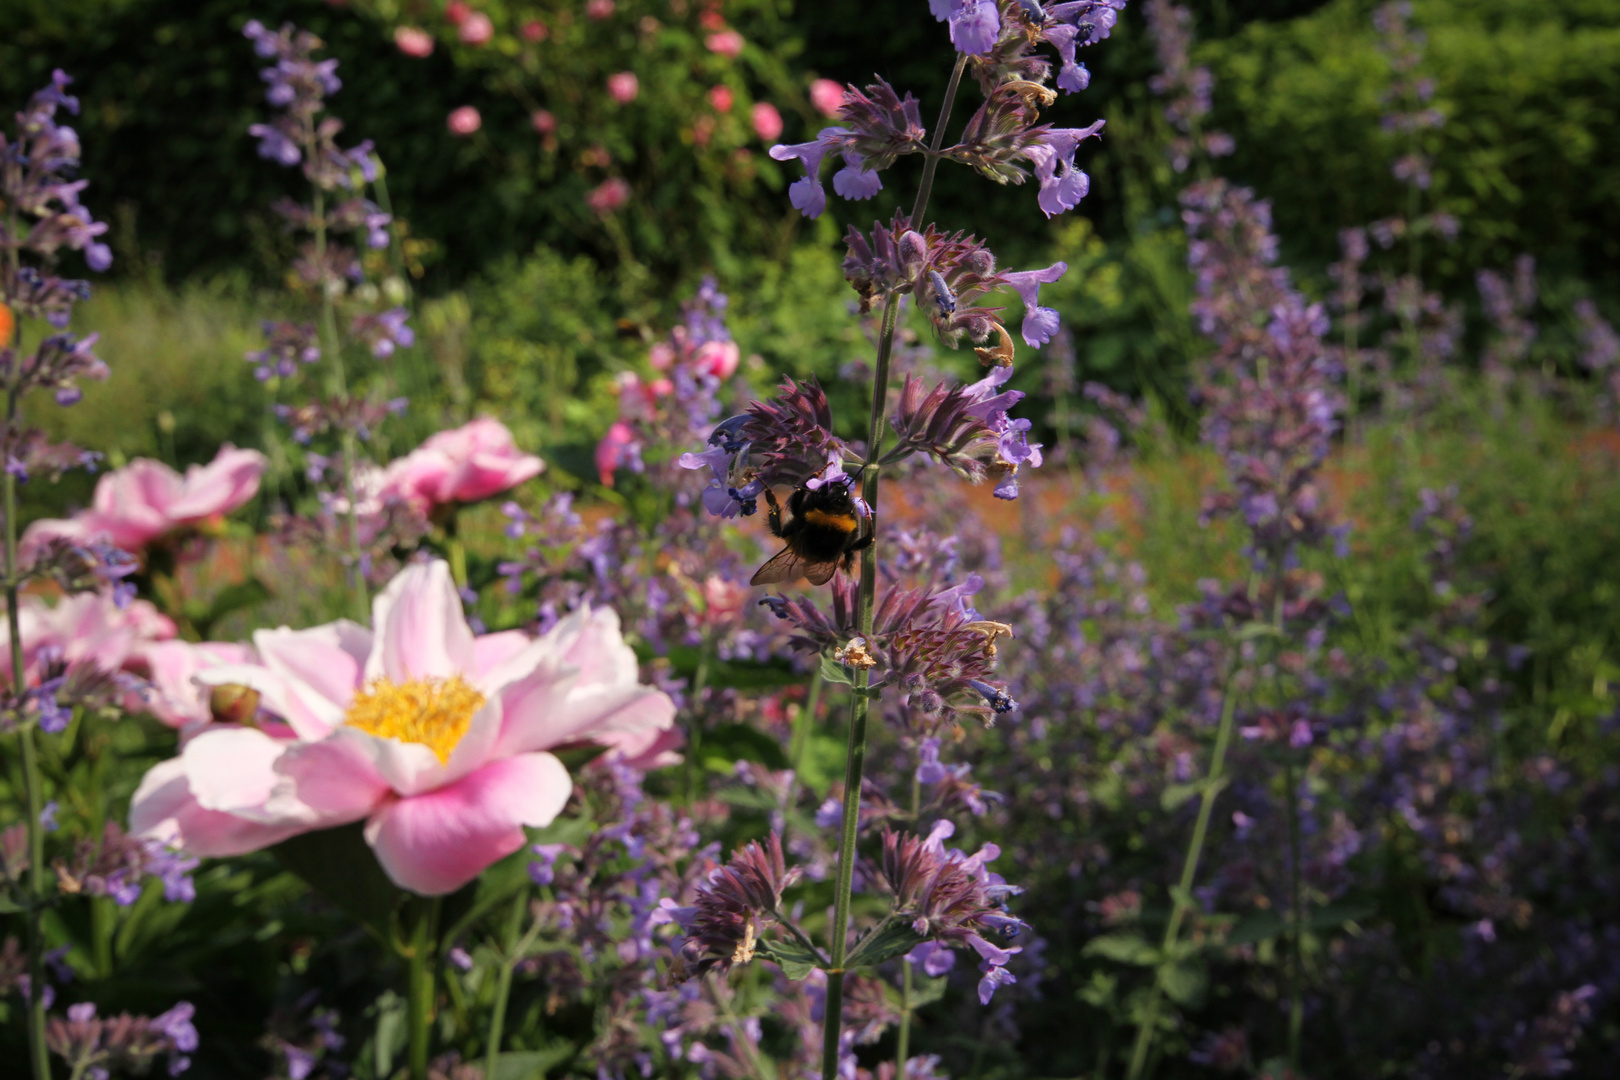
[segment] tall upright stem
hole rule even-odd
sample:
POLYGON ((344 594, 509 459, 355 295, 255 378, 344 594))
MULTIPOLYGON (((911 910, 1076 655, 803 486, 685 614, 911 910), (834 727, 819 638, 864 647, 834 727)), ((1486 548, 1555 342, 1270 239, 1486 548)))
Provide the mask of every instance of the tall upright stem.
MULTIPOLYGON (((353 431, 345 425, 341 434, 341 463, 346 511, 345 547, 346 575, 356 618, 363 624, 370 619, 370 602, 361 560, 356 487, 357 444, 353 431)), ((324 353, 331 358, 335 394, 338 399, 346 398, 348 391, 341 342, 338 336, 333 300, 324 277, 327 236, 324 192, 317 184, 313 193, 313 214, 317 272, 321 274, 321 304, 320 331, 324 353)))
POLYGON ((1303 976, 1301 951, 1304 925, 1304 909, 1301 901, 1300 832, 1295 767, 1291 752, 1286 759, 1284 773, 1289 849, 1290 921, 1290 1003, 1287 1045, 1289 1065, 1293 1074, 1299 1074, 1303 1018, 1303 976))
MULTIPOLYGON (((1240 662, 1234 657, 1226 675, 1221 714, 1209 768, 1202 786, 1199 811, 1185 857, 1177 891, 1172 899, 1172 909, 1161 946, 1161 957, 1168 956, 1176 944, 1189 906, 1187 902, 1194 885, 1214 805, 1224 773, 1224 762, 1232 733, 1237 695, 1234 681, 1240 662)), ((1157 976, 1149 991, 1149 1001, 1138 1031, 1127 1076, 1129 1080, 1138 1080, 1143 1074, 1154 1038, 1163 994, 1157 976)))
MULTIPOLYGON (((46 1036, 43 910, 46 888, 43 830, 40 818, 43 807, 43 784, 35 741, 35 725, 24 723, 18 728, 27 807, 25 822, 28 868, 26 926, 28 943, 29 991, 27 1018, 30 1064, 35 1080, 51 1080, 46 1036)), ((20 696, 25 690, 24 646, 20 630, 16 477, 6 469, 3 482, 4 512, 4 572, 12 688, 20 696)), ((19 403, 18 381, 23 349, 21 325, 17 325, 11 369, 6 372, 6 430, 15 430, 19 403)), ((13 277, 19 272, 16 249, 11 250, 13 277)), ((11 236, 18 236, 16 218, 12 216, 11 236)))
POLYGON ((413 898, 409 903, 411 926, 411 938, 406 955, 408 967, 407 1004, 407 1057, 410 1080, 427 1080, 427 1073, 436 979, 437 928, 441 899, 413 898))
MULTIPOLYGON (((837 1080, 840 1033, 853 875, 870 706, 869 669, 858 669, 855 675, 847 746, 844 800, 825 1004, 822 1080, 837 1080)), ((893 341, 898 314, 898 295, 890 292, 884 306, 873 381, 868 443, 862 495, 872 513, 874 530, 879 490, 879 468, 893 341)), ((910 220, 911 227, 918 227, 926 210, 943 140, 967 58, 963 53, 957 59, 940 112, 910 220)), ((872 632, 876 582, 876 544, 863 550, 855 626, 860 637, 869 637, 872 632)))

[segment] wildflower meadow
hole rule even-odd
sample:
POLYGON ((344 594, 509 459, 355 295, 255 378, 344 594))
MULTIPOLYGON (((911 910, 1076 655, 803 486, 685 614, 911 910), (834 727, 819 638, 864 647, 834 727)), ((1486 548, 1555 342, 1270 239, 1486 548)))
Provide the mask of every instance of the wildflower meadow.
POLYGON ((1620 0, 797 0, 64 0, 0 10, 0 586, 0 1079, 14 1080, 1112 1080, 1616 1077, 1620 1068, 1620 0))

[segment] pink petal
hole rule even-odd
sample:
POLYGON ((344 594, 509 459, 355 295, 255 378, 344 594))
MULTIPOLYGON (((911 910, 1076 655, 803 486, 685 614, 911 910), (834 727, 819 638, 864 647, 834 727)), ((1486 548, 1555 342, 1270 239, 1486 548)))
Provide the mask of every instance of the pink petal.
POLYGON ((343 719, 342 711, 306 687, 295 691, 288 679, 257 663, 223 664, 198 671, 193 679, 201 686, 239 685, 248 687, 260 693, 260 707, 267 712, 284 720, 302 740, 318 740, 330 733, 343 719))
POLYGON ((457 674, 472 676, 475 662, 472 632, 467 622, 447 564, 442 559, 423 564, 412 564, 397 575, 374 601, 374 624, 377 636, 365 670, 366 679, 385 677, 399 684, 414 678, 447 677, 457 674))
POLYGON ((277 760, 290 744, 248 727, 221 725, 201 733, 187 743, 180 754, 193 798, 201 809, 226 812, 254 820, 266 820, 279 816, 267 810, 280 778, 275 769, 277 760))
POLYGON ((289 747, 276 764, 278 774, 287 779, 299 802, 308 807, 324 828, 368 817, 390 794, 389 786, 377 770, 364 745, 350 738, 333 737, 317 742, 300 743, 289 747))
POLYGON ((366 660, 373 647, 374 636, 370 630, 348 620, 337 621, 305 630, 276 629, 255 632, 254 643, 265 667, 282 678, 290 694, 308 714, 318 718, 324 730, 307 734, 305 738, 317 738, 342 722, 343 715, 364 680, 366 660))
POLYGON ((257 492, 262 474, 268 463, 264 454, 254 450, 239 450, 228 444, 221 448, 212 462, 204 466, 194 466, 187 471, 178 496, 168 508, 167 513, 172 522, 179 524, 225 514, 243 505, 257 492))
POLYGON ((143 645, 137 654, 147 672, 151 686, 145 697, 130 702, 131 711, 147 711, 172 727, 183 727, 189 724, 209 722, 212 718, 208 690, 192 680, 199 672, 215 666, 244 664, 252 662, 252 652, 247 646, 233 643, 208 642, 197 644, 180 641, 163 641, 143 645))
POLYGON ((149 770, 134 796, 129 813, 129 831, 135 835, 153 838, 200 856, 221 857, 238 855, 260 850, 306 830, 306 825, 288 822, 271 824, 255 822, 229 813, 202 809, 192 796, 182 760, 175 758, 160 763, 149 770))
MULTIPOLYGON (((357 728, 345 726, 335 729, 326 741, 347 743, 356 760, 364 760, 367 768, 395 793, 404 796, 416 795, 441 786, 455 778, 447 767, 427 745, 398 739, 377 737, 357 728)), ((489 754, 480 755, 487 760, 489 754)))
POLYGON ((493 863, 517 850, 526 841, 522 827, 547 825, 563 810, 573 789, 564 766, 552 754, 532 753, 491 763, 451 785, 426 794, 390 802, 373 815, 364 831, 384 870, 397 885, 422 895, 443 895, 464 886, 493 863))
POLYGON ((533 639, 520 629, 478 636, 473 642, 474 656, 473 681, 484 686, 486 678, 529 646, 533 639))

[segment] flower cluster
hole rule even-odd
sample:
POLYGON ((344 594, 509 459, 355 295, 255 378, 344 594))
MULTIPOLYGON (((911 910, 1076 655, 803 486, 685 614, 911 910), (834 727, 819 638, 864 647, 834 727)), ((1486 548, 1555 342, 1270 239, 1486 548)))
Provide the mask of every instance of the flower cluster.
POLYGON ((1505 378, 1523 366, 1537 337, 1537 327, 1528 317, 1537 300, 1534 257, 1523 255, 1516 260, 1511 282, 1495 271, 1481 270, 1476 275, 1476 281, 1495 339, 1487 346, 1481 361, 1482 369, 1497 379, 1505 378))
POLYGON ((1319 544, 1331 529, 1328 511, 1316 477, 1327 456, 1341 404, 1335 383, 1340 371, 1334 351, 1322 342, 1329 325, 1320 304, 1308 304, 1290 283, 1287 269, 1276 266, 1276 238, 1270 231, 1269 206, 1247 191, 1214 180, 1189 188, 1182 197, 1189 240, 1189 264, 1197 277, 1198 298, 1192 308, 1198 327, 1217 344, 1198 377, 1198 396, 1205 407, 1204 436, 1225 461, 1236 492, 1219 494, 1206 503, 1206 514, 1239 512, 1254 535, 1253 556, 1271 565, 1301 543, 1319 544))
POLYGON ((1198 152, 1215 159, 1231 154, 1234 148, 1232 137, 1224 132, 1202 130, 1201 121, 1210 111, 1214 80, 1207 66, 1193 66, 1190 59, 1193 15, 1189 9, 1164 0, 1147 0, 1145 11, 1150 33, 1153 38, 1161 70, 1149 79, 1149 87, 1156 94, 1168 98, 1164 113, 1166 119, 1177 132, 1168 145, 1172 166, 1177 173, 1185 172, 1198 152))
POLYGON ((95 1004, 86 1002, 67 1007, 66 1018, 52 1017, 46 1032, 46 1045, 69 1066, 75 1076, 105 1077, 116 1071, 145 1075, 159 1058, 165 1058, 167 1075, 173 1077, 186 1072, 191 1063, 188 1055, 199 1046, 198 1032, 192 1022, 195 1009, 189 1002, 181 1002, 157 1017, 133 1016, 127 1013, 99 1019, 95 1004))
POLYGON ((752 841, 736 852, 727 863, 711 872, 707 880, 698 887, 693 904, 684 907, 666 899, 663 903, 668 916, 687 934, 678 951, 680 961, 675 970, 677 978, 691 978, 712 970, 724 973, 735 965, 747 963, 763 945, 762 933, 782 921, 778 910, 784 890, 795 882, 801 872, 785 867, 780 837, 773 831, 764 847, 752 841))

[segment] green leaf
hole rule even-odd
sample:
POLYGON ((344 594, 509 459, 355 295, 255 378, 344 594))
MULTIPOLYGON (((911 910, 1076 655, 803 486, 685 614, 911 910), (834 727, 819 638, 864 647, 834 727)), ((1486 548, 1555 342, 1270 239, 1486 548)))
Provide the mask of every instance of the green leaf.
POLYGON ((1282 918, 1273 911, 1257 911, 1249 914, 1240 920, 1237 924, 1225 937, 1225 944, 1231 946, 1258 943, 1275 937, 1282 932, 1284 925, 1282 918))
POLYGON ((853 969, 862 966, 873 966, 906 953, 925 940, 905 921, 897 919, 888 922, 858 942, 846 963, 847 968, 853 969))
POLYGON ((1149 967, 1159 963, 1160 951, 1138 935, 1131 933, 1118 933, 1095 938, 1086 945, 1083 951, 1084 955, 1095 955, 1129 965, 1149 967))
POLYGON ((502 1053, 497 1060, 492 1080, 542 1080, 549 1069, 564 1062, 573 1056, 575 1051, 573 1044, 560 1040, 541 1050, 502 1053))
POLYGON ((592 761, 607 751, 608 747, 593 743, 583 743, 563 748, 555 748, 549 751, 560 760, 570 774, 576 774, 592 761))
POLYGON ((199 634, 206 638, 215 624, 230 614, 259 605, 272 598, 272 591, 256 577, 249 577, 243 581, 229 585, 219 590, 207 604, 193 602, 185 605, 184 612, 199 634))
POLYGON ((1372 904, 1349 902, 1338 904, 1328 905, 1310 912, 1309 927, 1314 930, 1336 930, 1342 928, 1346 923, 1363 921, 1375 914, 1376 909, 1372 904))
POLYGON ((363 822, 294 836, 271 848, 271 852, 285 868, 305 881, 317 893, 386 939, 389 932, 394 911, 407 894, 388 879, 363 836, 363 822))
POLYGON ((820 799, 825 798, 834 782, 841 780, 844 774, 847 752, 846 739, 823 730, 812 731, 805 745, 799 767, 799 777, 802 783, 820 799))
MULTIPOLYGON (((794 668, 789 660, 722 660, 711 657, 707 667, 706 682, 708 686, 749 690, 767 690, 806 682, 807 676, 794 668)), ((671 646, 663 656, 674 674, 690 679, 697 673, 701 660, 701 649, 690 646, 671 646)), ((657 656, 650 647, 643 645, 637 648, 638 659, 645 663, 657 656)))
POLYGON ((703 732, 699 752, 702 763, 712 771, 729 772, 737 760, 756 762, 772 769, 788 768, 787 758, 779 740, 751 726, 742 724, 726 724, 703 732))
POLYGON ((1208 987, 1208 977, 1204 964, 1194 960, 1185 960, 1180 962, 1161 966, 1158 972, 1158 980, 1167 997, 1178 1004, 1194 1008, 1202 1003, 1208 987))
POLYGON ((820 674, 823 680, 827 682, 852 686, 853 682, 850 674, 845 667, 825 654, 821 656, 820 669, 820 674))
POLYGON ((802 981, 819 965, 819 959, 813 952, 792 937, 774 936, 759 945, 758 952, 775 963, 790 980, 802 981))
POLYGON ((1189 783, 1171 784, 1164 789, 1161 796, 1161 808, 1167 811, 1173 810, 1200 793, 1203 787, 1203 781, 1189 783))
POLYGON ((914 980, 910 1001, 911 1006, 915 1009, 923 1007, 942 999, 948 986, 949 980, 948 976, 942 976, 935 978, 923 978, 919 980, 914 980))

